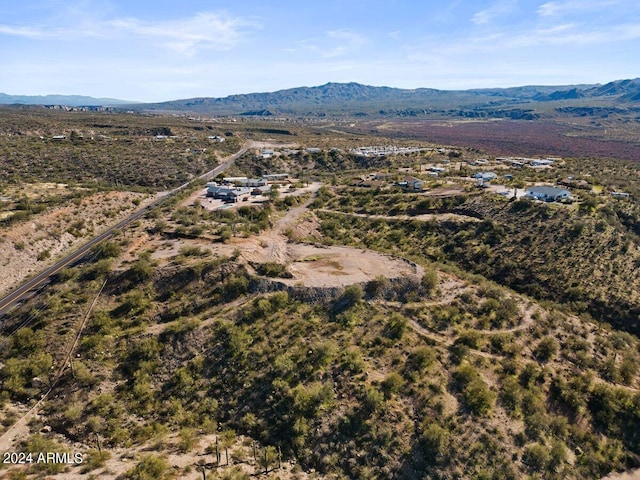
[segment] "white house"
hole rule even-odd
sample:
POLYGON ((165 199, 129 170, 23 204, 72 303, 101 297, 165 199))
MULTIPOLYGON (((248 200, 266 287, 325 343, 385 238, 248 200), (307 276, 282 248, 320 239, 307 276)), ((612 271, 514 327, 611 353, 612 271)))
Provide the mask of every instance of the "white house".
POLYGON ((525 197, 532 198, 543 201, 550 202, 571 197, 570 196, 570 192, 567 190, 549 186, 533 186, 528 188, 525 197))
POLYGON ((543 166, 551 166, 555 163, 553 160, 547 159, 535 159, 531 160, 530 165, 534 167, 543 166))

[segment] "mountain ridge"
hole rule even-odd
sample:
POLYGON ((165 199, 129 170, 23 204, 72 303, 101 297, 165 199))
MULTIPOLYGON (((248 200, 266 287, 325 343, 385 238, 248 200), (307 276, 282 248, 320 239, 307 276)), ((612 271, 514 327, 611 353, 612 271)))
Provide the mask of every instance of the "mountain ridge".
POLYGON ((39 105, 63 105, 72 107, 89 106, 104 106, 127 105, 137 103, 129 100, 125 100, 110 98, 97 98, 89 96, 79 95, 63 95, 59 94, 37 95, 13 95, 0 93, 0 104, 39 105))
POLYGON ((613 81, 603 84, 553 85, 533 85, 499 88, 485 88, 462 90, 443 90, 424 87, 413 89, 366 85, 354 82, 340 83, 332 82, 310 87, 303 86, 274 91, 231 95, 224 97, 196 97, 151 103, 139 103, 123 100, 72 95, 25 96, 0 94, 0 104, 88 106, 106 106, 144 112, 173 113, 189 113, 224 116, 356 116, 443 117, 458 116, 468 118, 503 118, 533 120, 566 114, 567 108, 597 108, 601 115, 604 109, 618 115, 622 112, 636 118, 640 112, 640 78, 613 81))
POLYGON ((640 79, 615 80, 606 84, 550 86, 529 86, 459 90, 441 90, 429 88, 403 89, 383 86, 379 87, 354 83, 328 83, 313 87, 298 87, 271 92, 230 95, 226 97, 196 97, 165 102, 141 104, 131 107, 136 110, 149 111, 186 112, 220 115, 248 115, 259 116, 261 111, 272 115, 296 115, 309 116, 354 115, 358 116, 379 115, 413 116, 420 115, 448 115, 455 111, 465 117, 514 118, 532 119, 543 117, 563 102, 575 102, 574 106, 640 108, 640 79))

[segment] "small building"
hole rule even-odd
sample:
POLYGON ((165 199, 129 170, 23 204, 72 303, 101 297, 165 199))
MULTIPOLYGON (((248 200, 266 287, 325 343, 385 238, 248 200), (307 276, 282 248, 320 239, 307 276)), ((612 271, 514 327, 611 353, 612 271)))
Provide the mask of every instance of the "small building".
POLYGON ((585 180, 579 180, 572 177, 568 177, 557 181, 558 184, 563 186, 582 189, 591 189, 591 185, 585 180))
POLYGON ((248 178, 244 176, 240 177, 224 177, 223 180, 226 183, 234 183, 240 184, 244 182, 248 181, 248 178))
POLYGON ((305 152, 311 154, 317 154, 322 152, 321 148, 311 147, 305 149, 305 152))
POLYGON ((480 179, 487 182, 493 180, 497 178, 497 174, 493 172, 478 172, 473 175, 473 178, 480 179))
POLYGON ((530 161, 530 165, 534 167, 548 166, 552 166, 555 162, 553 160, 547 159, 534 159, 530 161))
POLYGON ((212 197, 216 199, 221 199, 225 201, 237 202, 239 198, 249 195, 251 193, 251 189, 246 187, 240 187, 225 185, 219 185, 214 182, 207 183, 207 197, 212 197))
POLYGON ((252 189, 245 187, 238 187, 240 188, 235 188, 228 192, 227 191, 226 197, 222 198, 227 202, 239 202, 240 198, 245 197, 251 194, 252 189))
POLYGON ((251 195, 255 196, 260 195, 268 195, 271 191, 271 186, 267 185, 253 188, 251 191, 251 195))
POLYGON ((570 192, 567 190, 554 187, 550 186, 532 186, 527 189, 525 197, 539 200, 549 202, 557 201, 563 199, 570 198, 570 192))
POLYGON ((64 135, 54 135, 53 137, 52 135, 52 140, 61 141, 66 139, 66 136, 64 135))
POLYGON ((421 191, 423 187, 424 183, 423 181, 415 177, 411 176, 406 176, 402 181, 398 183, 398 185, 408 190, 421 191))
POLYGON ((370 188, 380 188, 384 186, 386 182, 379 180, 373 180, 368 179, 364 180, 358 184, 359 187, 370 188))
POLYGON ((248 178, 238 181, 237 183, 242 186, 249 187, 259 187, 266 186, 267 184, 267 180, 263 178, 248 178))
POLYGON ((630 194, 626 192, 624 192, 612 191, 611 194, 612 197, 617 198, 629 198, 630 196, 630 194))
POLYGON ((274 181, 280 181, 288 179, 289 175, 288 173, 281 173, 279 174, 266 174, 261 177, 269 182, 274 181))
POLYGON ((275 153, 274 150, 268 149, 263 149, 261 152, 261 157, 265 159, 268 158, 272 157, 274 154, 275 153))
POLYGON ((375 173, 373 177, 376 180, 389 180, 392 176, 393 178, 394 174, 388 173, 375 173))

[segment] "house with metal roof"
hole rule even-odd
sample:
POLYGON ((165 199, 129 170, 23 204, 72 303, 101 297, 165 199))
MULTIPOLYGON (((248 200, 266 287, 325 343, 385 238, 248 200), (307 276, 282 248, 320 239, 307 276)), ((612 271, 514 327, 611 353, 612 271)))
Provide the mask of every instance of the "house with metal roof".
POLYGON ((478 172, 473 175, 473 178, 480 179, 484 181, 491 181, 497 178, 497 174, 493 172, 478 172))
POLYGON ((550 186, 530 186, 527 190, 525 197, 539 200, 549 202, 557 201, 563 199, 570 198, 570 192, 567 190, 554 187, 550 186))

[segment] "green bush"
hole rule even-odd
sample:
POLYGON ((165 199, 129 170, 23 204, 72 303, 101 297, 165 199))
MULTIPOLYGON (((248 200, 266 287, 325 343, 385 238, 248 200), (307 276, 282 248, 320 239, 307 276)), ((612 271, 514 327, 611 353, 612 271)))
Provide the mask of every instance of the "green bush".
POLYGON ((547 362, 554 358, 557 353, 559 349, 559 345, 556 339, 552 337, 546 337, 540 341, 538 345, 534 350, 534 354, 537 359, 543 362, 547 362))
POLYGON ((542 471, 546 470, 551 460, 551 456, 549 450, 543 444, 535 443, 526 446, 524 451, 522 460, 529 468, 535 471, 542 471))
POLYGON ((160 457, 150 454, 146 454, 136 466, 125 473, 122 478, 125 480, 167 480, 173 477, 168 461, 164 457, 160 457))

